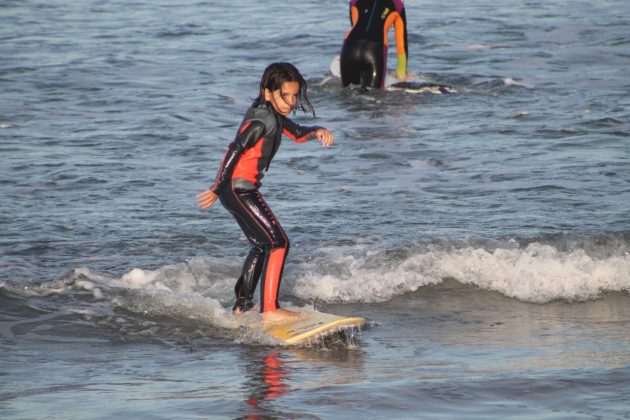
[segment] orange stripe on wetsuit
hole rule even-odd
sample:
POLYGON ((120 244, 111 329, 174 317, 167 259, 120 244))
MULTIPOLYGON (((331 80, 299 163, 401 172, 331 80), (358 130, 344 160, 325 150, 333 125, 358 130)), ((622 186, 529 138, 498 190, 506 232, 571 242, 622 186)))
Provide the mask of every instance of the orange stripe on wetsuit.
MULTIPOLYGON (((255 143, 249 148, 244 150, 234 170, 232 177, 235 178, 248 180, 254 185, 258 182, 261 177, 261 168, 259 168, 260 161, 263 156, 264 135, 255 141, 255 143)), ((242 125, 240 132, 242 135, 251 124, 252 120, 242 125)))
POLYGON ((405 25, 403 20, 398 12, 392 12, 387 18, 385 22, 383 35, 384 39, 384 45, 389 46, 388 32, 392 25, 395 25, 395 37, 398 55, 407 54, 407 45, 405 29, 405 25))
POLYGON ((261 302, 262 305, 261 312, 276 310, 279 307, 278 302, 278 296, 284 265, 286 259, 288 247, 278 248, 271 251, 264 275, 261 302))
POLYGON ((344 36, 346 40, 350 35, 362 39, 367 39, 377 42, 381 42, 387 46, 389 45, 388 38, 388 32, 393 24, 395 27, 395 31, 398 54, 407 53, 406 19, 403 2, 399 0, 382 0, 378 1, 372 0, 350 0, 350 15, 351 27, 344 36), (357 26, 361 18, 361 27, 357 26), (380 34, 378 27, 382 28, 380 34), (363 13, 358 9, 362 9, 363 13))

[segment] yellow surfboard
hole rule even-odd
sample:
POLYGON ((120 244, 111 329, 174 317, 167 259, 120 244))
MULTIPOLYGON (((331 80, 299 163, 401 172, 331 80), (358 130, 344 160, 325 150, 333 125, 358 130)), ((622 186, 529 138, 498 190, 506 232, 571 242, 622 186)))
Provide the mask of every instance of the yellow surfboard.
POLYGON ((284 321, 272 324, 264 327, 264 331, 284 344, 289 345, 297 345, 307 343, 309 339, 326 336, 348 328, 358 328, 365 324, 365 319, 358 317, 346 317, 315 311, 299 311, 304 315, 303 319, 284 321))

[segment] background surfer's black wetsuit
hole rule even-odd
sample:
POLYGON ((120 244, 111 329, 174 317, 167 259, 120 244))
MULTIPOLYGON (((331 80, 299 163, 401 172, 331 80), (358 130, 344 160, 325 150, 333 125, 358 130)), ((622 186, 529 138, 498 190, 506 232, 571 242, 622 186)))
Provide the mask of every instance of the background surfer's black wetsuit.
POLYGON ((383 88, 387 69, 388 32, 391 26, 395 24, 396 41, 398 60, 398 74, 406 74, 406 66, 408 53, 407 44, 406 19, 404 5, 401 0, 350 0, 350 18, 352 27, 346 35, 340 56, 340 67, 342 83, 344 87, 350 84, 359 84, 362 88, 369 87, 383 88))
POLYGON ((304 142, 313 138, 318 127, 303 127, 280 115, 267 106, 263 105, 248 110, 233 142, 229 145, 214 184, 211 188, 219 197, 223 206, 234 216, 252 246, 235 287, 237 301, 234 307, 245 311, 253 308, 253 296, 259 280, 263 279, 260 292, 260 310, 263 312, 278 309, 278 293, 284 265, 289 247, 289 241, 283 229, 258 190, 262 178, 281 143, 282 133, 297 142, 304 142))

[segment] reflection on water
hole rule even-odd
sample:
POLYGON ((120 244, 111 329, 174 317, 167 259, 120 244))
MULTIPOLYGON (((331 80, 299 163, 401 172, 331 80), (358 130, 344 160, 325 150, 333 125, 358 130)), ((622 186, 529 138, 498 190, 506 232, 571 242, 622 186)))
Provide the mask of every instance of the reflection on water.
POLYGON ((276 349, 269 350, 268 348, 253 348, 249 351, 250 355, 247 359, 249 362, 246 368, 246 374, 247 378, 244 383, 245 391, 246 414, 239 417, 241 419, 254 419, 265 418, 270 415, 276 416, 281 414, 271 409, 269 401, 283 396, 287 394, 291 391, 287 384, 293 368, 289 362, 290 354, 276 349))
POLYGON ((293 417, 296 413, 292 411, 282 412, 279 401, 292 393, 291 383, 300 382, 300 390, 347 383, 355 383, 364 379, 364 352, 358 348, 337 346, 333 348, 286 348, 282 349, 258 348, 249 349, 248 364, 246 370, 247 379, 243 382, 245 399, 245 413, 240 413, 239 419, 256 419, 272 417, 293 417), (318 374, 308 378, 301 378, 297 382, 295 377, 313 372, 313 365, 318 365, 318 374))
POLYGON ((251 380, 252 384, 251 389, 252 393, 247 401, 248 405, 255 410, 258 406, 260 402, 269 399, 277 398, 286 394, 289 390, 284 380, 288 375, 286 363, 283 359, 285 356, 280 351, 274 350, 265 355, 260 362, 259 369, 253 376, 251 380))

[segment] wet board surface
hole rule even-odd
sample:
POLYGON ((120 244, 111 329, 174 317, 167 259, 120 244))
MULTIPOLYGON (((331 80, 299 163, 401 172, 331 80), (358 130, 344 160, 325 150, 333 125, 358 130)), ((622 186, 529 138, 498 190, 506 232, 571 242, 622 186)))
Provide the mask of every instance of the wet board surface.
POLYGON ((264 331, 278 340, 287 345, 297 345, 307 343, 309 339, 331 335, 347 328, 359 328, 365 324, 365 319, 358 317, 347 317, 315 311, 301 311, 304 316, 304 319, 299 319, 275 323, 268 326, 264 327, 264 331))

